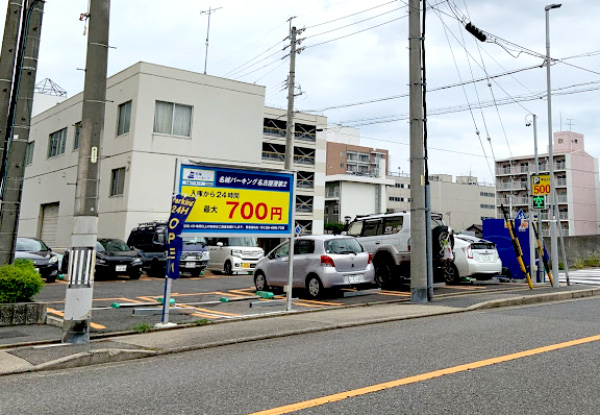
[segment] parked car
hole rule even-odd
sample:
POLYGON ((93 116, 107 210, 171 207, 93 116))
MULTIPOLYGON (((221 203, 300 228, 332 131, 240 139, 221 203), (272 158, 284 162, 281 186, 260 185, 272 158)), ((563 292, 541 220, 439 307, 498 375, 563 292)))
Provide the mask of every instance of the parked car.
MULTIPOLYGON (((166 268, 167 234, 167 226, 166 222, 150 222, 139 224, 137 228, 132 229, 128 238, 127 244, 139 250, 143 260, 143 267, 146 268, 149 275, 155 277, 164 277, 166 268)), ((189 273, 193 276, 199 276, 201 272, 206 268, 209 262, 210 255, 204 238, 192 236, 183 236, 183 251, 180 264, 180 271, 189 273)))
POLYGON ((58 273, 58 258, 46 244, 40 239, 34 238, 18 237, 15 249, 15 259, 27 259, 33 261, 34 266, 36 269, 47 282, 53 282, 56 280, 58 273))
MULTIPOLYGON (((323 295, 324 290, 341 287, 369 285, 374 283, 374 268, 372 262, 372 257, 355 238, 346 236, 322 235, 324 236, 306 236, 300 237, 295 241, 293 267, 293 288, 305 289, 309 297, 316 298, 323 295)), ((254 278, 255 288, 259 291, 265 290, 271 287, 284 287, 288 282, 289 242, 284 242, 278 246, 265 257, 259 260, 254 271, 254 278)))
MULTIPOLYGON (((410 281, 410 213, 403 212, 373 215, 358 217, 346 227, 346 233, 357 238, 367 251, 373 255, 373 262, 375 269, 375 279, 378 285, 383 288, 391 288, 410 281)), ((451 229, 444 224, 442 215, 432 213, 432 252, 434 272, 434 281, 439 282, 448 281, 453 256, 452 249, 454 241, 451 229)))
POLYGON ((232 238, 207 238, 206 240, 209 247, 210 256, 208 268, 213 271, 220 271, 227 275, 230 275, 237 272, 248 272, 253 270, 258 262, 264 255, 264 250, 257 245, 256 238, 248 237, 234 237, 232 238))
MULTIPOLYGON (((128 245, 122 240, 110 238, 103 238, 97 240, 96 249, 95 278, 114 278, 118 275, 128 275, 130 279, 139 279, 143 263, 142 258, 138 251, 128 245)), ((69 251, 66 251, 63 257, 61 268, 62 273, 67 274, 69 271, 69 251)))
POLYGON ((472 236, 464 235, 455 235, 454 256, 454 261, 451 267, 451 271, 448 277, 447 282, 451 284, 455 284, 459 283, 461 279, 468 277, 478 280, 486 280, 498 276, 502 273, 502 262, 500 258, 495 243, 472 236))

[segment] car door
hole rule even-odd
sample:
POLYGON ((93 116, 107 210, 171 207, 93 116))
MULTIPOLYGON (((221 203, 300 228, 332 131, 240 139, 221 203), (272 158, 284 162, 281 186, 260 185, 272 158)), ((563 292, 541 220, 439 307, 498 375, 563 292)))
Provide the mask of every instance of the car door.
POLYGON ((361 236, 359 240, 364 247, 367 251, 373 253, 379 247, 381 243, 382 230, 382 218, 375 219, 365 220, 363 224, 361 236))
POLYGON ((275 286, 282 286, 287 284, 288 276, 289 250, 289 242, 285 242, 273 251, 265 268, 265 272, 268 283, 275 286))
POLYGON ((293 286, 298 287, 303 287, 311 262, 314 257, 315 245, 315 239, 300 239, 296 240, 294 254, 293 286))

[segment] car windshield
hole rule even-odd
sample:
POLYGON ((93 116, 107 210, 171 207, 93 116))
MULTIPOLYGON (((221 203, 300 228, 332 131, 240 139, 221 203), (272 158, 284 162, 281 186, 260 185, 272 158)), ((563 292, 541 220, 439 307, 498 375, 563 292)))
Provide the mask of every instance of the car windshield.
POLYGON ((196 236, 184 236, 183 238, 182 236, 183 243, 186 245, 191 245, 200 244, 205 245, 206 241, 204 237, 196 236))
POLYGON ((115 239, 112 239, 108 240, 104 240, 100 241, 101 244, 106 251, 113 252, 118 252, 129 251, 131 250, 129 246, 123 241, 115 239))
POLYGON ((356 239, 350 238, 339 238, 325 241, 325 249, 326 253, 337 254, 341 254, 358 253, 363 252, 363 249, 356 239))
POLYGON ((23 251, 32 252, 43 251, 48 250, 48 247, 41 241, 33 239, 25 238, 18 238, 15 250, 18 251, 23 251))
POLYGON ((229 246, 233 246, 252 247, 256 247, 257 243, 256 238, 248 237, 239 237, 235 238, 229 238, 228 243, 229 246))

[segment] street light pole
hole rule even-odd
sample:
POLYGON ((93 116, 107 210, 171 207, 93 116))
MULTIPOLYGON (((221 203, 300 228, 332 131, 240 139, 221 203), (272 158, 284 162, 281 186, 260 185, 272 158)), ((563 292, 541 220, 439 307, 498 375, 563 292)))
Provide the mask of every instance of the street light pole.
POLYGON ((548 150, 549 167, 551 194, 550 196, 551 202, 551 218, 550 222, 551 240, 551 254, 553 281, 553 288, 559 288, 558 263, 558 254, 556 222, 556 203, 555 186, 554 169, 553 146, 552 120, 551 103, 551 84, 550 67, 551 62, 550 58, 549 19, 549 10, 561 7, 562 4, 550 4, 545 7, 546 37, 546 57, 547 79, 548 134, 549 145, 548 150))

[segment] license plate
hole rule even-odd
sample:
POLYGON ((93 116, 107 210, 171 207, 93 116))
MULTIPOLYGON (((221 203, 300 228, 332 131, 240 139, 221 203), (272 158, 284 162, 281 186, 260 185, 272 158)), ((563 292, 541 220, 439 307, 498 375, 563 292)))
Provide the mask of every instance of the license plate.
POLYGON ((193 262, 189 262, 185 264, 185 268, 195 268, 195 263, 193 262))
POLYGON ((356 283, 360 282, 361 278, 361 276, 359 275, 348 275, 348 282, 351 283, 356 283))
POLYGON ((126 265, 116 265, 115 269, 116 269, 117 272, 121 272, 126 271, 127 267, 126 265))
POLYGON ((242 263, 242 268, 250 268, 250 264, 248 263, 242 263))

